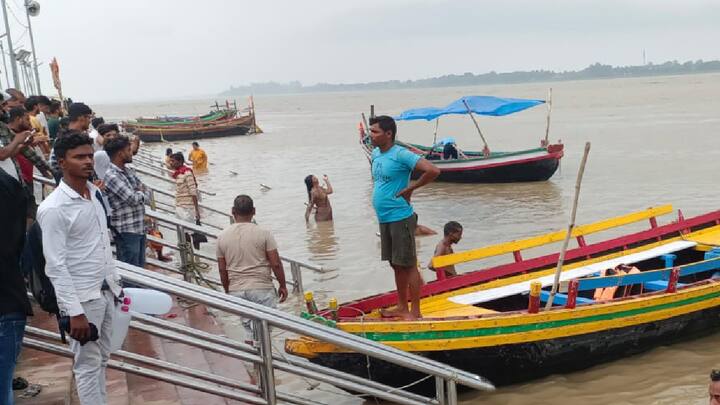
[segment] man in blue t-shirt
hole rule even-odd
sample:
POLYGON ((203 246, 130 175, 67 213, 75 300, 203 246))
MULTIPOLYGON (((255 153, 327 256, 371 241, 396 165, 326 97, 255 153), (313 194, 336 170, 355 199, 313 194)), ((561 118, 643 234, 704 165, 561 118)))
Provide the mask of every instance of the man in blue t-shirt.
POLYGON ((370 119, 371 140, 375 148, 372 153, 372 174, 374 182, 373 203, 379 222, 381 238, 381 259, 389 262, 394 271, 399 303, 394 311, 383 311, 383 316, 400 317, 410 319, 421 317, 419 304, 421 280, 418 270, 415 243, 415 229, 417 225, 417 217, 410 202, 413 191, 433 181, 441 173, 438 168, 423 158, 394 143, 397 130, 395 122, 390 116, 377 116, 370 119), (422 172, 421 177, 414 183, 410 185, 410 176, 413 171, 422 172), (408 292, 412 306, 408 308, 408 292))

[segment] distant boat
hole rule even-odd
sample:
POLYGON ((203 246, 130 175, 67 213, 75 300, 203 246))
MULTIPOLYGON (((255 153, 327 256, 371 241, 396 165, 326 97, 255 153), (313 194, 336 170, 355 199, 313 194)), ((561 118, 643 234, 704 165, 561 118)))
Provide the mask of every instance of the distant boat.
POLYGON ((224 110, 216 103, 215 107, 217 110, 201 116, 187 117, 169 117, 139 118, 134 121, 123 122, 123 128, 137 136, 144 142, 155 142, 188 140, 245 135, 263 132, 256 125, 254 105, 251 99, 251 106, 244 111, 248 115, 241 115, 237 108, 230 108, 229 102, 224 110))
MULTIPOLYGON (((556 144, 549 144, 549 108, 546 133, 539 148, 505 152, 490 151, 473 114, 496 116, 509 115, 545 103, 544 100, 501 98, 490 96, 469 96, 458 99, 444 108, 429 107, 407 110, 400 114, 395 120, 436 120, 435 138, 432 147, 398 141, 396 143, 432 161, 441 171, 437 181, 463 183, 498 183, 546 181, 555 173, 564 154, 564 145, 560 143, 556 144), (447 138, 437 141, 437 125, 440 116, 451 114, 458 115, 470 115, 485 145, 484 151, 461 151, 457 149, 453 138, 447 138), (459 156, 443 159, 445 144, 451 144, 459 156)), ((360 143, 369 160, 374 148, 367 129, 361 123, 360 136, 360 143)))

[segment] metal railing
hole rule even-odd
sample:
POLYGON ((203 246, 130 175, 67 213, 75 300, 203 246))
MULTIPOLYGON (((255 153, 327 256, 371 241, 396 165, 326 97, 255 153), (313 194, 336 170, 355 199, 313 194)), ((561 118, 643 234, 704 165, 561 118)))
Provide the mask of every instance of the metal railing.
MULTIPOLYGON (((198 232, 216 240, 219 233, 220 227, 208 223, 200 225, 175 218, 173 209, 162 209, 156 201, 148 202, 149 208, 155 205, 156 210, 146 209, 146 215, 168 229, 174 230, 176 234, 176 243, 172 244, 161 239, 148 236, 149 240, 161 243, 167 247, 180 252, 180 270, 157 260, 148 260, 149 263, 167 270, 177 272, 187 268, 191 261, 205 260, 216 263, 217 258, 192 249, 191 245, 184 243, 186 233, 198 232)), ((281 260, 290 266, 290 278, 287 282, 293 286, 293 292, 301 294, 304 292, 302 269, 307 269, 319 273, 326 273, 333 271, 322 266, 315 265, 289 257, 281 255, 281 260)), ((35 175, 34 180, 42 185, 44 190, 44 186, 55 187, 55 181, 41 176, 35 175)), ((171 193, 146 185, 151 191, 151 195, 157 193, 173 197, 171 193)), ((214 280, 202 275, 211 284, 220 285, 218 280, 214 280)), ((222 214, 226 214, 203 205, 202 208, 222 214)), ((43 190, 43 198, 45 194, 43 190)))
MULTIPOLYGON (((477 390, 491 390, 494 386, 480 376, 416 355, 304 319, 267 307, 164 275, 152 272, 123 263, 117 262, 120 274, 124 280, 168 293, 243 317, 253 319, 255 330, 260 331, 257 337, 260 342, 258 354, 262 361, 259 365, 261 380, 265 381, 263 387, 268 403, 273 403, 274 394, 273 371, 277 362, 272 354, 269 327, 280 329, 307 336, 410 369, 435 377, 438 389, 436 395, 442 394, 442 398, 437 397, 433 400, 417 402, 417 395, 400 390, 382 393, 374 392, 368 394, 399 403, 419 403, 456 404, 456 384, 461 384, 477 390), (395 393, 401 393, 401 398, 397 397, 395 393)), ((355 391, 366 393, 368 388, 377 387, 377 383, 366 386, 356 386, 353 382, 359 377, 349 380, 342 378, 329 380, 332 384, 355 391)), ((159 323, 159 330, 167 333, 167 325, 159 323)), ((332 370, 329 376, 338 375, 338 370, 332 370)), ((236 342, 235 349, 243 346, 236 342)), ((244 356, 247 361, 257 360, 244 356)), ((205 339, 199 341, 209 344, 205 339)))

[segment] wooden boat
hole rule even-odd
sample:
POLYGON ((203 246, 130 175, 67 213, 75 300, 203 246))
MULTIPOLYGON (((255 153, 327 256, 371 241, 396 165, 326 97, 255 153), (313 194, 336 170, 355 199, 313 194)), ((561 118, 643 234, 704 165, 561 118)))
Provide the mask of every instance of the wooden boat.
MULTIPOLYGON (((399 115, 395 120, 437 120, 443 115, 460 114, 470 115, 485 145, 483 152, 464 151, 465 156, 442 160, 443 142, 434 142, 431 147, 397 141, 396 143, 432 161, 442 171, 436 181, 463 183, 498 183, 544 181, 549 179, 556 171, 563 156, 564 144, 549 144, 549 114, 546 135, 539 148, 508 152, 491 152, 473 114, 496 116, 508 115, 545 103, 541 100, 502 98, 487 96, 472 96, 461 98, 443 108, 430 107, 407 110, 399 115)), ((374 148, 368 131, 361 123, 360 136, 360 144, 369 160, 374 148)), ((437 124, 434 136, 437 137, 437 124)))
POLYGON ((140 137, 143 142, 153 142, 189 140, 244 135, 251 133, 255 133, 255 118, 253 113, 249 115, 235 118, 218 120, 214 121, 190 124, 178 124, 170 126, 136 125, 132 126, 130 132, 140 137))
MULTIPOLYGON (((387 293, 343 304, 336 312, 326 309, 314 314, 302 314, 307 318, 482 375, 498 386, 520 382, 554 373, 569 372, 630 355, 658 346, 710 333, 720 328, 720 248, 720 210, 685 220, 679 212, 678 220, 658 227, 656 217, 673 211, 671 206, 662 206, 574 228, 572 235, 577 239, 578 247, 567 251, 561 291, 553 308, 533 313, 539 301, 549 293, 544 288, 551 284, 558 253, 525 259, 520 251, 563 240, 566 232, 561 231, 436 258, 433 264, 438 267, 505 254, 513 254, 512 262, 429 283, 423 287, 421 306, 424 319, 409 321, 381 318, 378 310, 397 304, 397 294, 387 293), (636 222, 650 220, 649 229, 591 244, 584 242, 587 235, 636 222), (634 264, 641 273, 618 276, 598 276, 601 270, 620 263, 634 264), (619 287, 612 300, 593 300, 594 289, 619 287)), ((425 376, 307 337, 286 340, 286 352, 306 357, 314 362, 396 386, 406 385, 425 376)), ((411 388, 420 391, 434 390, 434 382, 430 379, 411 388)))
POLYGON ((126 126, 128 125, 132 127, 137 126, 166 126, 183 125, 201 123, 206 123, 231 118, 237 116, 237 110, 233 109, 223 109, 221 110, 213 111, 207 114, 199 116, 181 117, 166 116, 160 117, 139 117, 133 122, 126 122, 126 126))

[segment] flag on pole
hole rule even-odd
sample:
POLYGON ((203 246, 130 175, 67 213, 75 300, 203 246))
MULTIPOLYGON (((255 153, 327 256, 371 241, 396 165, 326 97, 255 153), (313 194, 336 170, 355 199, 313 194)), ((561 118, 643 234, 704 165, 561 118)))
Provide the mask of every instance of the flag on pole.
POLYGON ((62 87, 60 78, 59 73, 59 64, 54 56, 49 65, 51 70, 54 87, 57 89, 60 100, 63 107, 63 110, 67 111, 67 106, 64 98, 62 92, 62 87))

